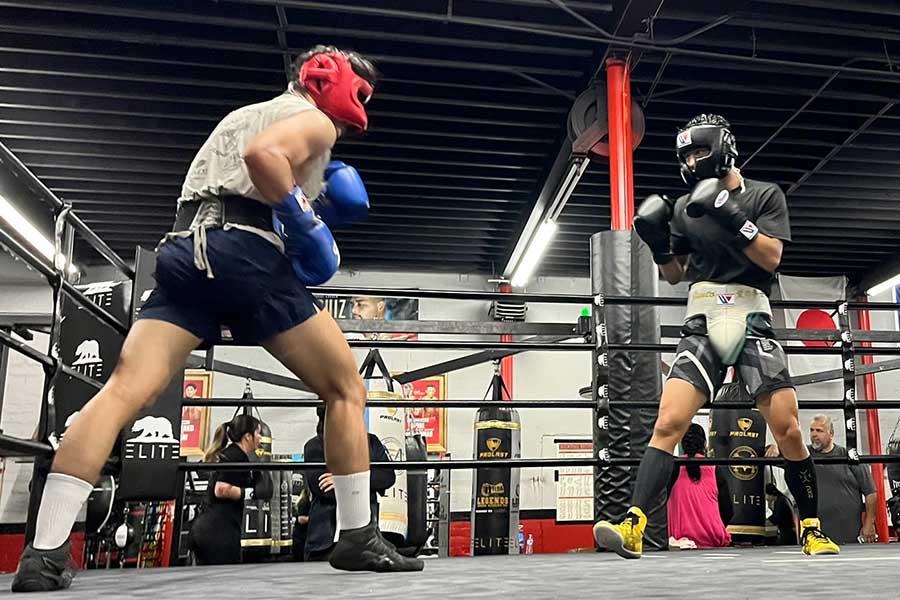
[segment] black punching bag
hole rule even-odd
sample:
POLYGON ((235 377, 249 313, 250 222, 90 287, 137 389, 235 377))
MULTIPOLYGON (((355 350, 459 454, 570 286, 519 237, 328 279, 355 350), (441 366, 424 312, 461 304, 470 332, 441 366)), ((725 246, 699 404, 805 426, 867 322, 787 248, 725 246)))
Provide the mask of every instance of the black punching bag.
MULTIPOLYGON (((477 468, 473 480, 473 503, 471 517, 471 555, 518 554, 519 494, 519 469, 504 467, 477 468)), ((516 409, 505 407, 499 401, 478 410, 475 421, 475 459, 480 460, 503 460, 520 457, 520 421, 516 409)), ((495 374, 492 382, 494 400, 499 400, 504 386, 500 374, 495 374)))
MULTIPOLYGON (((621 403, 628 401, 658 402, 661 394, 662 376, 659 353, 613 351, 608 354, 608 369, 598 369, 596 385, 606 387, 607 409, 595 411, 594 429, 599 448, 594 448, 595 454, 603 453, 612 458, 642 458, 651 438, 659 407, 636 409, 622 407, 621 403), (608 377, 605 383, 599 378, 608 377)), ((605 231, 591 235, 591 293, 609 296, 656 296, 658 292, 658 270, 646 245, 631 231, 605 231)), ((661 341, 658 308, 651 306, 606 305, 595 309, 604 322, 609 344, 657 344, 661 341)), ((630 506, 638 468, 615 465, 605 465, 595 469, 595 518, 618 521, 630 506)), ((643 542, 644 551, 668 549, 668 528, 665 492, 661 492, 643 507, 648 519, 643 542)))
MULTIPOLYGON (((246 498, 244 502, 244 515, 241 540, 242 552, 245 561, 270 555, 273 542, 272 533, 271 507, 269 501, 246 498)), ((245 406, 242 410, 242 414, 256 417, 260 422, 260 444, 255 453, 249 457, 251 462, 267 462, 272 460, 272 433, 268 425, 263 422, 258 413, 254 415, 254 409, 250 406, 245 406)), ((242 400, 253 400, 253 395, 248 382, 242 400)), ((272 477, 268 472, 258 474, 265 477, 272 477)))
MULTIPOLYGON (((900 528, 900 463, 886 463, 886 474, 889 487, 891 494, 891 498, 887 500, 887 507, 893 524, 895 528, 900 528)), ((895 425, 895 430, 887 444, 886 451, 888 455, 900 456, 900 439, 893 437, 897 430, 895 425)))
MULTIPOLYGON (((714 403, 711 411, 709 441, 710 457, 753 458, 765 455, 766 423, 760 412, 753 405, 743 386, 736 383, 729 383, 722 387, 716 397, 716 402, 747 402, 747 409, 716 408, 714 403)), ((733 516, 727 528, 735 542, 763 543, 765 534, 765 517, 766 506, 764 490, 765 472, 757 466, 743 466, 733 465, 725 468, 732 504, 733 516)))
MULTIPOLYGON (((414 549, 417 553, 424 545, 428 538, 427 517, 427 470, 407 470, 407 494, 408 502, 407 507, 408 523, 407 536, 403 544, 404 548, 414 549)), ((428 461, 427 444, 422 435, 406 435, 406 461, 428 461)))

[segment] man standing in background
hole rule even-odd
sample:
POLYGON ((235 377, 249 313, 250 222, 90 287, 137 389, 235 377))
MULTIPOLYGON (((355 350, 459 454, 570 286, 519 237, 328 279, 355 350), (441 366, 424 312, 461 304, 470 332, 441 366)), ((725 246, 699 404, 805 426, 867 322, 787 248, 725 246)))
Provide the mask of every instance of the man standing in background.
MULTIPOLYGON (((861 464, 826 464, 818 462, 819 458, 845 458, 849 455, 846 448, 834 443, 834 423, 828 415, 816 414, 810 422, 810 439, 809 450, 814 460, 819 487, 819 514, 822 525, 837 544, 864 543, 874 543, 876 539, 875 519, 877 496, 869 467, 861 464)), ((767 456, 778 456, 777 446, 767 448, 767 456)))

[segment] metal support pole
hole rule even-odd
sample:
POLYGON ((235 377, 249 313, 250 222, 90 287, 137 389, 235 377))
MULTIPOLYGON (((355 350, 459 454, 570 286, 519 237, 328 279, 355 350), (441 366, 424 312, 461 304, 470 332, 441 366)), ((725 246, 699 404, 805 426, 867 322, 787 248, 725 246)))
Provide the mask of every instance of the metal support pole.
POLYGON ((442 470, 438 470, 439 490, 438 527, 437 534, 440 558, 446 558, 450 556, 450 525, 451 521, 450 496, 451 474, 442 470))
POLYGON ((175 503, 173 516, 172 537, 168 562, 169 566, 180 566, 180 561, 182 530, 184 523, 184 511, 185 489, 187 474, 185 470, 180 470, 177 479, 177 495, 175 499, 175 503))
POLYGON ((205 351, 205 356, 204 360, 205 366, 205 370, 210 371, 215 371, 215 348, 216 347, 212 346, 205 351))
POLYGON ((630 78, 627 62, 620 59, 608 59, 607 64, 607 93, 608 109, 610 192, 612 230, 630 230, 634 212, 631 105, 630 78))
MULTIPOLYGON (((66 204, 57 215, 55 225, 53 269, 56 273, 56 281, 51 280, 53 297, 53 310, 49 340, 48 355, 52 361, 52 366, 45 366, 45 382, 38 422, 38 440, 49 442, 54 449, 57 447, 56 430, 55 391, 56 383, 62 371, 63 363, 59 353, 64 296, 62 286, 66 279, 66 265, 64 260, 67 248, 67 242, 73 238, 70 225, 67 220, 72 207, 66 204)), ((34 538, 37 514, 40 504, 46 479, 52 464, 52 457, 41 456, 36 458, 33 469, 26 523, 25 542, 30 543, 34 538)))
MULTIPOLYGON (((503 392, 502 399, 508 401, 513 397, 514 378, 514 373, 513 356, 506 356, 500 360, 500 375, 505 384, 505 389, 503 392)), ((512 286, 507 283, 502 283, 499 287, 499 291, 503 293, 512 293, 512 286)), ((513 342, 513 335, 501 335, 500 338, 501 343, 513 342)))
POLYGON ((0 418, 2 418, 3 405, 8 367, 9 355, 9 348, 4 344, 0 343, 0 418))
POLYGON ((63 228, 63 233, 61 249, 62 259, 65 263, 60 267, 63 278, 70 283, 77 283, 79 276, 74 272, 69 269, 69 265, 74 265, 74 254, 75 232, 74 227, 67 219, 63 228))
MULTIPOLYGON (((881 543, 889 543, 889 532, 887 522, 886 499, 884 469, 884 464, 871 464, 871 471, 878 499, 875 517, 876 532, 881 543)), ((868 454, 881 453, 882 449, 879 414, 878 409, 867 410, 868 454)), ((864 401, 877 401, 877 390, 874 374, 865 374, 864 379, 864 401)), ((871 327, 868 310, 859 310, 858 315, 859 329, 863 331, 869 331, 871 327)), ((874 363, 872 355, 862 355, 862 365, 870 365, 874 363)), ((867 300, 867 296, 862 296, 856 299, 862 303, 867 300)), ((863 341, 862 346, 868 347, 872 344, 863 341)))

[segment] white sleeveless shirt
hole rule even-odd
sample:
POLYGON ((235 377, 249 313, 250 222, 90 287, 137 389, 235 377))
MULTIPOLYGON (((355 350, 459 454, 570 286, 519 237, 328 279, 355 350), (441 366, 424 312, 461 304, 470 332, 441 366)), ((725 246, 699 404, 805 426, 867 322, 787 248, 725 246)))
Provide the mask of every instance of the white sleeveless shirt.
MULTIPOLYGON (((270 100, 242 107, 226 115, 209 136, 192 161, 182 187, 178 205, 229 196, 242 196, 257 201, 262 201, 263 197, 253 184, 243 157, 244 149, 255 136, 274 123, 304 111, 318 109, 306 99, 288 91, 270 100)), ((190 230, 169 232, 162 241, 180 237, 194 237, 194 262, 196 267, 206 271, 209 278, 214 276, 207 257, 206 226, 194 226, 190 230)), ((322 190, 324 170, 330 159, 330 152, 325 152, 309 170, 308 181, 300 182, 307 197, 316 198, 322 190)), ((247 225, 226 222, 222 225, 224 229, 241 229, 255 233, 284 251, 283 241, 272 229, 264 230, 247 225)))
MULTIPOLYGON (((179 203, 233 195, 242 196, 259 200, 263 199, 251 180, 243 156, 244 149, 255 136, 274 123, 307 110, 317 110, 315 106, 305 99, 288 91, 270 100, 242 107, 230 113, 222 119, 197 153, 190 166, 182 187, 179 203)), ((321 188, 321 181, 304 182, 304 190, 309 198, 315 198, 321 188)))

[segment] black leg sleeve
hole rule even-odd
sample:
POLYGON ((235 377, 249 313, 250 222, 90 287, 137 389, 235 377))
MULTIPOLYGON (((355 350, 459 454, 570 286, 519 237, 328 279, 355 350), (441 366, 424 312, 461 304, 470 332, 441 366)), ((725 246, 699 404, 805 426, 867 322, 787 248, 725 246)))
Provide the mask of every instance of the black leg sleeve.
POLYGON ((673 455, 653 447, 648 447, 643 456, 639 468, 632 497, 632 505, 636 506, 646 512, 652 503, 666 488, 671 476, 674 464, 674 459, 673 455))
POLYGON ((786 482, 796 502, 801 519, 814 518, 818 516, 818 491, 815 467, 811 455, 803 460, 797 461, 785 460, 785 476, 786 482))

